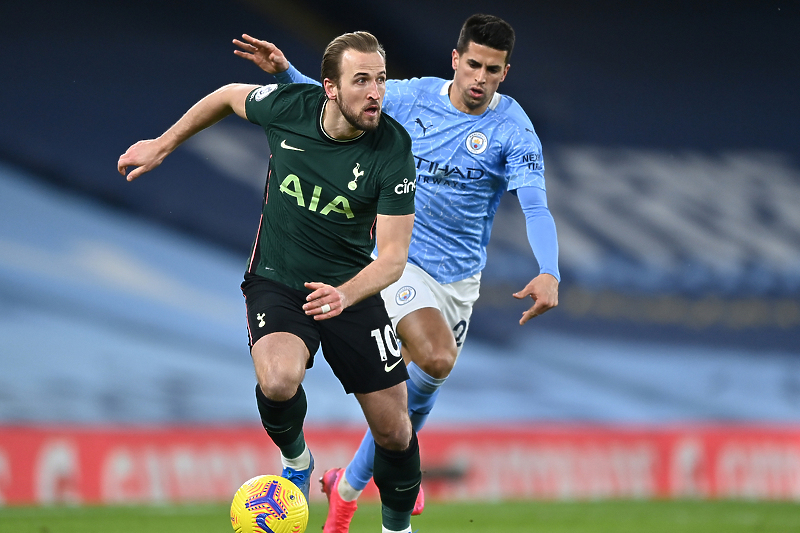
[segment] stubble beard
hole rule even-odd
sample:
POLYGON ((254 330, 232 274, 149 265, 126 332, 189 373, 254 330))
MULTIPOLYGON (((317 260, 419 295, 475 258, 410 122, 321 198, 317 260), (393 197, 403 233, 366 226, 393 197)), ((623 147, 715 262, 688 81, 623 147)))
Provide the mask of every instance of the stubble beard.
POLYGON ((343 103, 340 99, 336 99, 335 101, 342 115, 351 126, 359 130, 367 132, 374 131, 379 125, 381 113, 380 107, 380 103, 376 104, 379 106, 379 111, 374 119, 363 117, 352 108, 343 103))

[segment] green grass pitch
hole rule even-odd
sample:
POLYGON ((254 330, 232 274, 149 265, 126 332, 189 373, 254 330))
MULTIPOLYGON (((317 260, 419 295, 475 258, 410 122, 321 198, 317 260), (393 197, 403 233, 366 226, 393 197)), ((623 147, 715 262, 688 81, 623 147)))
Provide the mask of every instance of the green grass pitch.
MULTIPOLYGON (((412 527, 422 533, 651 533, 737 533, 741 532, 778 533, 800 531, 800 503, 733 501, 609 501, 587 502, 536 502, 466 503, 444 503, 430 502, 423 515, 413 518, 412 527)), ((231 533, 227 505, 171 506, 91 507, 16 507, 0 508, 0 533, 231 533)), ((380 512, 378 504, 361 504, 350 529, 351 533, 374 533, 380 531, 379 520, 380 512)), ((326 510, 325 504, 313 504, 307 532, 320 533, 326 510)))

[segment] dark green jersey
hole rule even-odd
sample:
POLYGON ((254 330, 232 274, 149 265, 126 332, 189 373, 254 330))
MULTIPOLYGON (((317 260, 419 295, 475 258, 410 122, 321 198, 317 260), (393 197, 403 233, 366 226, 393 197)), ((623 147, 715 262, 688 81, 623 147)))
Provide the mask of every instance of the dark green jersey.
POLYGON ((327 99, 322 88, 314 85, 291 84, 282 86, 270 85, 252 91, 245 102, 248 120, 263 127, 268 138, 271 154, 261 221, 250 258, 248 271, 274 280, 296 289, 305 290, 304 282, 317 281, 336 286, 352 278, 371 261, 370 255, 375 245, 376 215, 405 215, 414 213, 415 171, 409 134, 394 119, 384 114, 377 129, 350 141, 334 140, 323 131, 321 122, 323 106, 327 99))

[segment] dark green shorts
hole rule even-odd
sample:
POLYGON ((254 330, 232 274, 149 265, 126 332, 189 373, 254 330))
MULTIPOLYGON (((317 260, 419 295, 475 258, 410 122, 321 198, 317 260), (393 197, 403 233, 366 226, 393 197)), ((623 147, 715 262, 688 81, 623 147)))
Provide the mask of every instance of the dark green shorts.
POLYGON ((295 335, 305 343, 310 353, 307 369, 313 366, 314 356, 321 344, 323 355, 347 393, 368 393, 389 388, 409 378, 401 355, 398 341, 380 295, 373 295, 347 308, 338 316, 317 322, 312 316, 306 315, 302 307, 306 302, 307 293, 257 275, 247 273, 241 287, 246 301, 249 342, 250 348, 263 336, 276 332, 287 332, 295 335))

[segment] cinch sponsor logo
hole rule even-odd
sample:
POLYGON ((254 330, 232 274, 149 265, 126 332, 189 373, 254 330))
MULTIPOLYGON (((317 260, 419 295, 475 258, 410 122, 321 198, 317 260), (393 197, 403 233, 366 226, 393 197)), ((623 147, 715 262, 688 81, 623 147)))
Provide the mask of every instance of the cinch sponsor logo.
POLYGON ((416 189, 416 181, 410 181, 406 178, 402 183, 395 186, 394 190, 396 194, 401 194, 408 193, 410 190, 413 191, 416 189))

